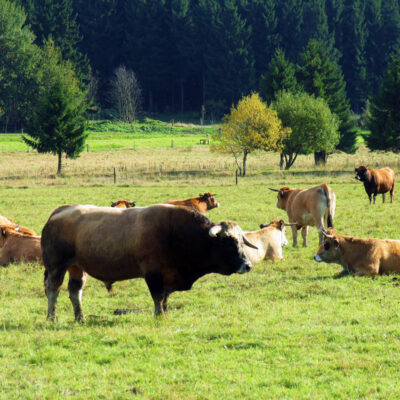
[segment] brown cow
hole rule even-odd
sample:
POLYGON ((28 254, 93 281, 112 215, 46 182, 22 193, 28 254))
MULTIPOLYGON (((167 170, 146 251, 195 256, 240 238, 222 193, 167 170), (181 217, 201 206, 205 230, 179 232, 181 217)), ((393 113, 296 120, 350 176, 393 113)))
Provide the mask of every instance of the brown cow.
POLYGON ((282 248, 288 244, 285 234, 285 226, 288 226, 292 224, 287 224, 282 220, 274 220, 267 224, 260 224, 260 230, 254 231, 246 231, 244 232, 248 240, 259 249, 253 249, 245 246, 245 252, 250 261, 254 263, 267 259, 276 260, 280 260, 283 258, 282 253, 282 248))
POLYGON ((12 262, 28 261, 26 262, 36 261, 42 263, 42 255, 40 242, 41 238, 40 236, 34 236, 22 233, 7 226, 0 227, 0 247, 2 247, 0 255, 0 265, 5 266, 12 262))
POLYGON ((277 207, 286 211, 289 218, 290 223, 297 223, 292 225, 293 243, 293 247, 297 247, 297 230, 302 228, 303 246, 306 247, 307 245, 308 226, 316 226, 319 234, 319 242, 321 245, 323 239, 322 232, 325 231, 325 226, 329 227, 333 227, 333 220, 336 202, 336 197, 333 191, 325 183, 308 189, 291 189, 288 187, 283 187, 279 190, 275 189, 269 189, 278 192, 278 198, 277 207))
MULTIPOLYGON (((216 225, 199 213, 184 207, 177 207, 169 205, 157 205, 124 209, 77 205, 58 207, 51 215, 43 229, 42 238, 42 249, 45 268, 45 287, 48 300, 48 319, 54 319, 56 300, 67 269, 72 266, 96 278, 105 282, 111 282, 135 278, 144 278, 148 286, 155 305, 155 314, 159 315, 166 311, 168 296, 175 291, 189 290, 195 281, 204 275, 212 272, 227 275, 248 272, 251 268, 251 264, 244 252, 244 245, 255 247, 247 239, 238 225, 229 221, 216 225)), ((84 321, 81 303, 83 281, 74 277, 69 280, 68 288, 77 321, 84 321)))
POLYGON ((373 275, 389 273, 400 273, 400 240, 383 240, 370 238, 366 239, 362 238, 347 237, 340 235, 333 229, 328 229, 325 235, 324 241, 318 251, 314 256, 314 260, 320 262, 335 263, 343 266, 343 271, 337 276, 342 276, 351 273, 359 276, 368 275, 373 275))
POLYGON ((111 207, 120 208, 130 208, 135 207, 135 202, 133 201, 123 200, 119 200, 115 202, 111 202, 111 207))
POLYGON ((166 201, 165 204, 169 204, 181 206, 185 206, 198 211, 205 216, 207 211, 220 206, 220 203, 214 198, 215 194, 207 193, 201 194, 200 193, 198 197, 185 200, 174 200, 166 201))
POLYGON ((370 205, 372 193, 374 195, 373 200, 374 205, 375 203, 377 194, 382 194, 383 204, 385 201, 385 194, 390 191, 391 201, 393 203, 394 194, 393 196, 395 181, 395 175, 392 169, 387 167, 375 170, 369 169, 365 166, 362 165, 355 169, 356 174, 355 178, 363 182, 365 190, 369 198, 370 205))
POLYGON ((31 229, 17 224, 17 223, 10 219, 6 217, 0 215, 0 226, 6 227, 6 226, 16 230, 22 233, 23 233, 34 236, 36 235, 35 231, 34 231, 31 229))

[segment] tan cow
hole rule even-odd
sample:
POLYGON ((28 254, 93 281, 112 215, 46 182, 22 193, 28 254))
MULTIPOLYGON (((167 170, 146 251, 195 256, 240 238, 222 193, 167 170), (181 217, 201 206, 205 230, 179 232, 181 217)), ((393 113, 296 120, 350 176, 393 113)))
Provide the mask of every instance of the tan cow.
POLYGON ((322 245, 314 256, 314 260, 318 262, 336 263, 342 266, 344 270, 338 275, 341 276, 351 273, 359 276, 370 275, 375 275, 389 273, 400 273, 400 240, 385 240, 370 238, 362 238, 348 237, 340 235, 333 229, 328 229, 324 235, 325 237, 322 245))
POLYGON ((293 243, 293 247, 297 247, 297 230, 302 228, 303 246, 306 247, 307 245, 308 226, 316 226, 319 234, 319 242, 321 245, 323 237, 322 232, 325 231, 325 227, 333 227, 333 220, 336 202, 336 197, 333 191, 325 183, 308 189, 291 189, 288 187, 283 187, 279 190, 275 189, 269 189, 278 192, 278 196, 277 207, 286 211, 289 218, 290 223, 297 223, 292 225, 293 243))
POLYGON ((41 240, 41 236, 34 236, 22 233, 7 226, 0 227, 0 247, 2 247, 0 255, 0 265, 5 266, 12 262, 29 261, 27 262, 36 261, 42 263, 41 240))
POLYGON ((201 194, 200 193, 198 197, 185 200, 170 200, 165 202, 165 204, 169 204, 181 206, 185 206, 200 212, 201 214, 206 215, 206 211, 207 211, 220 206, 220 203, 214 198, 215 194, 207 193, 201 194))
POLYGON ((282 253, 282 248, 288 244, 288 242, 285 233, 285 226, 288 226, 292 224, 287 224, 282 220, 274 220, 267 224, 260 224, 260 230, 254 231, 248 231, 244 232, 249 241, 259 249, 255 249, 248 247, 244 248, 246 255, 252 263, 256 263, 265 259, 280 260, 283 258, 282 253))
POLYGON ((111 207, 120 208, 130 208, 135 207, 135 202, 133 201, 123 200, 119 200, 115 202, 111 202, 111 207))
POLYGON ((10 219, 4 216, 1 216, 0 214, 0 226, 6 227, 6 226, 16 230, 22 233, 25 233, 29 235, 36 235, 35 231, 34 231, 31 229, 17 224, 17 223, 10 219))

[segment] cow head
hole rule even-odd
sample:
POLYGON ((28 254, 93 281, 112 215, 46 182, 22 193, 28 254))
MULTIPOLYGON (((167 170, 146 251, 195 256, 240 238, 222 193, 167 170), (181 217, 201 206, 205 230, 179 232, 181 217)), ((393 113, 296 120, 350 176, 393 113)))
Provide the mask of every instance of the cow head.
POLYGON ((324 239, 322 244, 317 252, 314 256, 314 260, 318 262, 335 263, 340 263, 341 257, 341 253, 340 238, 333 229, 328 229, 327 232, 323 231, 324 239))
POLYGON ((219 225, 215 225, 209 229, 209 236, 213 238, 217 251, 215 252, 216 260, 214 260, 218 265, 218 269, 216 272, 227 275, 234 273, 244 273, 250 271, 252 265, 245 254, 244 250, 244 246, 248 246, 254 249, 258 249, 257 247, 248 241, 242 230, 235 222, 229 221, 222 221, 219 225))
POLYGON ((220 203, 214 198, 215 194, 210 194, 212 193, 209 192, 202 194, 200 192, 199 196, 200 200, 205 202, 207 205, 207 210, 209 210, 220 206, 220 203))
POLYGON ((286 226, 289 226, 296 225, 296 223, 285 223, 284 220, 274 220, 267 224, 260 224, 260 229, 267 228, 275 229, 279 231, 281 234, 281 246, 283 247, 289 244, 288 243, 285 233, 286 231, 286 226))
POLYGON ((362 165, 357 168, 355 168, 356 176, 355 174, 355 179, 362 181, 365 181, 367 178, 368 173, 368 169, 367 167, 362 165))
POLYGON ((277 208, 279 208, 286 211, 286 206, 287 200, 291 191, 293 190, 288 187, 283 187, 280 189, 275 189, 269 188, 270 190, 278 192, 277 199, 278 200, 276 204, 277 208))
POLYGON ((123 200, 119 200, 115 202, 111 202, 111 207, 122 208, 130 208, 135 207, 135 202, 133 201, 123 200))

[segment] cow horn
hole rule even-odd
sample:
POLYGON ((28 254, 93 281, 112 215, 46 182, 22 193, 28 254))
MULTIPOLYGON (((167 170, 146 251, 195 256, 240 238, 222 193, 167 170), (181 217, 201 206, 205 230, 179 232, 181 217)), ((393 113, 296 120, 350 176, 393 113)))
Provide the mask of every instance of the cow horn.
POLYGON ((258 247, 254 245, 250 242, 249 241, 243 233, 243 237, 244 245, 245 243, 248 247, 258 250, 258 247))
POLYGON ((267 188, 272 191, 278 192, 281 190, 271 188, 267 188))
POLYGON ((328 238, 332 238, 334 236, 332 235, 327 233, 326 231, 322 230, 321 232, 324 236, 328 238))
POLYGON ((292 226, 297 225, 297 222, 288 222, 290 223, 286 223, 283 225, 288 226, 292 226))
POLYGON ((18 225, 15 229, 15 231, 19 231, 20 229, 20 225, 18 225))
POLYGON ((220 233, 222 230, 222 226, 220 225, 214 225, 216 226, 211 227, 209 231, 209 235, 212 237, 216 237, 218 233, 220 233))

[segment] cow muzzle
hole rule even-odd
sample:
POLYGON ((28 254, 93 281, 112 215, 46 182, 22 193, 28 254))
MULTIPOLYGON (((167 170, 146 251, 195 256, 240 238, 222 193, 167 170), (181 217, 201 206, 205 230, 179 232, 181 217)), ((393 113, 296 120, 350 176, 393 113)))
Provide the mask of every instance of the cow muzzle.
POLYGON ((240 267, 237 272, 237 273, 242 274, 243 274, 250 271, 252 267, 252 265, 249 261, 248 263, 242 263, 240 267))
POLYGON ((324 260, 317 254, 314 255, 314 260, 318 262, 322 262, 324 260))
POLYGON ((357 180, 361 180, 360 176, 358 175, 356 175, 355 178, 357 180))

